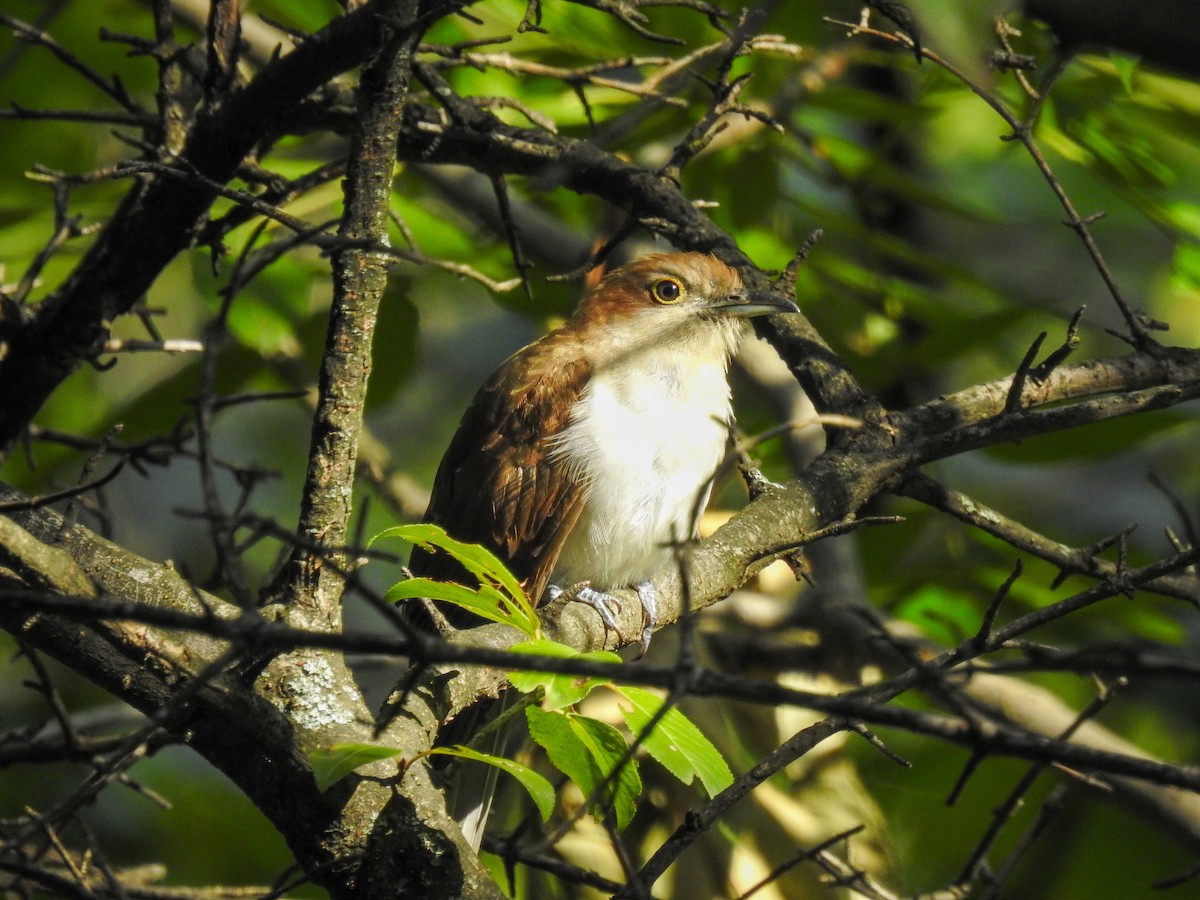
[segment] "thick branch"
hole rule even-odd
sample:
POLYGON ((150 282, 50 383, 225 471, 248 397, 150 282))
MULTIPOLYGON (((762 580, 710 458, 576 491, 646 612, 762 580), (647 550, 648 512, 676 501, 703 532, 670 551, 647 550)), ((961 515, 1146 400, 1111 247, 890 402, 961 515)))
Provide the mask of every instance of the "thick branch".
MULTIPOLYGON (((1028 401, 1048 405, 1101 392, 1113 395, 999 416, 1005 404, 1007 380, 949 396, 891 417, 902 424, 896 431, 898 445, 887 451, 826 451, 797 480, 770 488, 709 538, 681 549, 679 563, 656 575, 660 628, 726 598, 766 564, 840 528, 851 526, 867 502, 931 459, 1020 437, 1030 437, 1136 412, 1158 404, 1171 405, 1195 396, 1200 389, 1200 352, 1178 351, 1170 366, 1137 354, 1060 368, 1028 401), (1142 386, 1156 394, 1153 405, 1140 400, 1137 391, 1142 386)), ((543 618, 556 639, 583 650, 599 649, 612 639, 596 613, 584 604, 571 603, 547 610, 543 618)), ((503 676, 483 669, 468 669, 449 686, 453 711, 481 696, 494 694, 503 676)), ((632 592, 614 591, 623 601, 616 622, 629 643, 637 640, 642 628, 640 605, 632 592)), ((507 629, 491 626, 473 630, 462 639, 496 649, 504 649, 516 639, 507 629)), ((1157 578, 1138 586, 1154 591, 1157 578)), ((1177 576, 1165 575, 1168 585, 1177 576)))
MULTIPOLYGON (((1164 348, 1160 355, 1133 353, 1119 357, 1090 360, 1067 366, 1059 366, 1041 380, 1027 379, 1021 394, 1019 407, 1024 409, 1060 401, 1147 389, 1170 384, 1189 388, 1200 380, 1200 353, 1192 349, 1164 348)), ((911 441, 923 436, 947 433, 955 427, 979 424, 1003 412, 1013 381, 1013 375, 996 381, 971 387, 889 416, 889 423, 898 433, 911 441)))
MULTIPOLYGON (((67 664, 98 685, 149 715, 169 707, 180 688, 230 649, 227 642, 199 632, 181 632, 117 620, 82 623, 50 612, 32 613, 21 604, 0 603, 0 626, 67 664)), ((248 690, 222 678, 201 689, 188 710, 179 710, 173 726, 192 735, 191 745, 233 778, 280 828, 298 854, 319 852, 307 830, 285 824, 294 817, 297 824, 327 804, 316 791, 306 761, 298 755, 290 724, 282 714, 248 690)), ((147 603, 204 620, 232 620, 243 614, 239 609, 189 585, 171 566, 153 563, 128 552, 79 526, 63 531, 62 517, 43 509, 8 514, 3 530, 3 552, 10 560, 26 540, 39 541, 47 550, 38 560, 24 553, 19 585, 35 585, 53 596, 57 589, 76 583, 81 572, 93 585, 91 593, 135 603, 147 603), (17 543, 12 535, 26 535, 17 543)), ((3 488, 2 499, 21 499, 15 493, 3 488)))
MULTIPOLYGON (((8 354, 0 359, 0 448, 11 442, 63 378, 99 350, 111 319, 128 311, 170 259, 191 242, 197 222, 216 196, 209 185, 226 183, 248 151, 279 133, 308 96, 333 76, 361 62, 381 0, 341 17, 292 52, 269 64, 251 83, 195 123, 179 163, 205 183, 169 177, 150 178, 136 186, 65 285, 41 305, 35 319, 0 335, 8 354), (5 379, 9 367, 21 376, 5 379)), ((489 112, 464 103, 455 106, 451 123, 425 104, 406 104, 399 154, 408 161, 464 164, 486 175, 540 175, 545 188, 560 185, 605 199, 681 248, 711 252, 738 268, 755 288, 768 283, 730 237, 694 206, 676 183, 600 149, 590 142, 506 125, 489 112)), ((821 408, 868 418, 864 396, 849 372, 804 318, 766 326, 768 335, 821 408)), ((339 92, 331 90, 329 104, 308 104, 322 125, 338 132, 352 123, 339 92)))
MULTIPOLYGON (((0 606, 0 627, 54 657, 148 715, 165 716, 164 727, 188 736, 188 744, 228 775, 280 830, 299 860, 333 895, 358 897, 495 896, 496 886, 479 867, 477 857, 464 845, 423 763, 400 774, 394 761, 374 764, 322 793, 315 784, 305 752, 337 741, 372 742, 417 750, 429 746, 438 723, 428 707, 394 723, 380 738, 352 680, 327 662, 333 654, 277 658, 252 684, 234 668, 211 673, 198 685, 199 674, 238 647, 251 659, 257 650, 257 637, 274 626, 190 585, 171 566, 148 562, 79 526, 63 531, 62 518, 49 510, 37 509, 7 514, 0 529, 0 558, 17 566, 0 572, 0 586, 9 595, 0 606), (81 584, 81 576, 91 581, 100 600, 60 594, 59 589, 81 584), (70 613, 98 603, 108 618, 70 613), (122 618, 113 603, 149 612, 122 618), (185 706, 176 706, 175 699, 184 689, 194 694, 185 706), (147 625, 157 614, 164 626, 147 625)), ((0 500, 25 499, 4 487, 0 500)))
MULTIPOLYGON (((337 633, 341 628, 341 595, 344 587, 337 563, 346 538, 377 315, 387 281, 388 255, 369 248, 387 245, 390 194, 400 121, 409 93, 414 53, 419 39, 417 0, 382 2, 377 11, 382 29, 379 52, 361 76, 358 98, 359 111, 345 179, 345 209, 339 236, 346 242, 333 256, 334 294, 320 378, 299 527, 301 537, 290 565, 281 614, 288 623, 337 633)), ((349 833, 329 838, 338 858, 353 868, 356 896, 481 896, 494 894, 494 885, 445 812, 444 802, 422 765, 405 774, 393 790, 374 781, 364 782, 345 824, 349 833)), ((331 709, 347 709, 347 695, 360 728, 369 721, 342 654, 311 649, 297 649, 273 660, 266 676, 277 678, 286 697, 290 683, 317 701, 311 719, 297 722, 308 740, 328 741, 332 723, 326 720, 331 709)), ((395 720, 387 738, 406 748, 428 747, 430 719, 395 720)))
MULTIPOLYGON (((131 310, 171 259, 190 244, 199 221, 214 199, 211 193, 192 183, 170 178, 152 178, 136 183, 66 282, 40 305, 31 320, 4 323, 0 338, 0 449, 11 443, 63 379, 100 350, 112 320, 131 310)), ((245 87, 232 93, 218 108, 202 111, 191 129, 179 161, 183 167, 223 185, 254 146, 283 132, 290 116, 307 97, 331 79, 361 63, 377 30, 381 0, 376 0, 341 16, 289 53, 272 62, 245 87)))
MULTIPOLYGON (((223 767, 276 821, 304 859, 328 860, 346 895, 385 896, 418 890, 413 881, 415 855, 394 856, 395 846, 382 839, 398 827, 409 829, 415 816, 443 833, 450 828, 439 808, 441 801, 419 765, 401 779, 399 793, 374 779, 354 777, 325 795, 317 794, 291 731, 275 711, 229 680, 199 692, 186 724, 195 746, 223 767), (343 832, 364 814, 381 840, 343 832), (301 836, 313 826, 321 833, 321 848, 313 848, 314 837, 301 836), (355 848, 367 856, 346 858, 340 851, 355 848)), ((858 694, 832 697, 709 672, 696 673, 688 688, 691 694, 749 698, 765 703, 793 703, 839 715, 921 732, 990 752, 1070 765, 1193 790, 1200 788, 1197 771, 1141 758, 1127 746, 1085 747, 1037 738, 999 724, 939 717, 883 705, 897 692, 922 685, 924 670, 917 670, 858 694)), ((118 652, 119 672, 84 672, 152 712, 170 707, 184 670, 178 657, 222 650, 227 642, 193 634, 169 633, 177 652, 167 647, 165 631, 136 624, 88 626, 54 613, 55 603, 30 616, 28 599, 0 606, 6 626, 79 667, 79 641, 89 644, 84 666, 97 665, 114 655, 103 651, 116 639, 133 641, 134 652, 118 652), (148 646, 155 664, 146 665, 148 646)), ((144 563, 77 527, 68 542, 74 564, 105 579, 104 590, 131 599, 155 584, 144 563)), ((200 627, 209 620, 217 631, 241 626, 240 611, 195 592, 166 567, 160 590, 145 597, 161 604, 167 598, 200 627)), ((385 744, 415 748, 428 740, 434 726, 427 708, 420 719, 401 719, 385 737, 385 744)), ((46 512, 25 512, 20 522, 36 540, 53 541, 62 521, 46 512)), ((637 667, 628 671, 628 681, 672 686, 681 676, 676 670, 637 667)), ((1192 801, 1186 795, 1150 790, 1149 799, 1176 798, 1181 820, 1187 822, 1192 801)), ((599 664, 582 661, 545 661, 530 658, 530 665, 560 667, 599 664)), ((366 722, 349 725, 348 737, 366 730, 366 722)), ((310 632, 312 638, 351 638, 310 632)), ((1119 586, 1106 586, 1107 595, 1119 594, 1119 586)), ((47 584, 54 580, 48 571, 39 580, 47 584)), ((488 891, 484 884, 461 889, 488 891)), ((422 854, 431 852, 425 835, 422 854)), ((940 659, 952 660, 963 648, 940 659)), ((154 607, 142 618, 152 620, 154 607)), ((116 610, 104 609, 115 620, 116 610)), ((438 854, 455 852, 446 846, 438 854)))
MULTIPOLYGON (((438 97, 453 107, 450 122, 425 105, 413 104, 408 109, 401 137, 400 157, 415 162, 461 164, 488 175, 536 175, 535 185, 548 189, 560 185, 581 194, 593 194, 626 211, 629 216, 681 249, 711 253, 739 270, 749 285, 760 290, 771 286, 767 277, 741 250, 733 239, 692 203, 676 182, 601 149, 590 141, 507 125, 488 111, 468 105, 444 88, 438 97)), ((821 411, 835 411, 870 420, 878 407, 867 398, 848 369, 802 315, 760 319, 757 325, 786 361, 821 411)))
MULTIPOLYGON (((1200 351, 1178 351, 1169 367, 1140 355, 1093 361, 1060 369, 1037 390, 1036 403, 1049 405, 1103 391, 1107 396, 999 416, 1006 398, 1002 382, 954 395, 891 417, 897 423, 897 445, 889 450, 856 453, 826 452, 798 480, 764 494, 707 540, 685 555, 688 580, 686 593, 678 567, 657 577, 660 624, 675 621, 689 609, 700 609, 730 594, 765 563, 825 534, 822 529, 855 519, 868 500, 927 461, 1015 439, 1026 438, 1176 404, 1200 396, 1200 351)), ((637 635, 640 626, 637 602, 626 603, 618 622, 625 634, 637 635)), ((582 618, 573 611, 571 621, 582 618)), ((593 640, 603 630, 591 632, 593 640)))

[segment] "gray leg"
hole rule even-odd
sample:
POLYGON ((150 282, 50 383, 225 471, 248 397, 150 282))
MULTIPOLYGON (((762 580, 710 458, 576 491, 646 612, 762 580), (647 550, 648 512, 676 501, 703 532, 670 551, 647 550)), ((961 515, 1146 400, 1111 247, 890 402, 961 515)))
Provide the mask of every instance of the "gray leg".
POLYGON ((564 598, 566 602, 575 601, 586 603, 598 613, 607 631, 611 631, 616 635, 619 642, 623 643, 623 637, 614 615, 619 612, 622 606, 617 598, 607 593, 593 589, 585 582, 564 589, 552 584, 547 587, 547 596, 552 601, 564 598))
POLYGON ((643 628, 639 644, 639 656, 643 656, 648 650, 657 620, 657 599, 656 590, 651 581, 645 580, 636 585, 636 590, 642 605, 643 615, 643 628))

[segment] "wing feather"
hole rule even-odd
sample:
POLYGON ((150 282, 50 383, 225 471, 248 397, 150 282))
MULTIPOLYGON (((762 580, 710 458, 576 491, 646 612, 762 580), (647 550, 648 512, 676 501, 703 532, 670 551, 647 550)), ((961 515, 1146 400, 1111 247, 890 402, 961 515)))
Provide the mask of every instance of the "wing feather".
MULTIPOLYGON (((511 356, 482 387, 468 408, 439 466, 425 520, 442 526, 456 539, 483 544, 505 561, 536 603, 547 585, 563 543, 583 509, 584 487, 552 453, 554 437, 567 426, 570 411, 592 372, 580 347, 569 332, 554 332, 511 356)), ((412 573, 433 578, 460 578, 462 570, 444 554, 429 554, 416 547, 410 562, 412 573)), ((453 624, 469 624, 453 616, 447 616, 453 624)))

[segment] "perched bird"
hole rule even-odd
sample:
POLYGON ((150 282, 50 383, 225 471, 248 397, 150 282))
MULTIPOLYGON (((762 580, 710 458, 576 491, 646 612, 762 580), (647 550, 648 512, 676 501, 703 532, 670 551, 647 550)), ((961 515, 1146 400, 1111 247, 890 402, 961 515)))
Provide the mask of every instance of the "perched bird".
MULTIPOLYGON (((650 256, 603 276, 565 324, 514 354, 497 369, 474 397, 439 467, 425 518, 459 540, 486 545, 508 565, 535 604, 565 592, 595 607, 608 629, 619 634, 612 612, 619 607, 608 590, 635 587, 643 606, 642 653, 648 647, 657 617, 652 576, 673 561, 672 545, 693 535, 727 442, 732 412, 726 372, 744 317, 799 310, 782 296, 746 290, 737 272, 709 254, 677 253, 650 256)), ((478 850, 491 805, 497 770, 491 766, 453 778, 447 803, 469 843, 478 850)), ((414 575, 455 580, 463 574, 451 558, 415 549, 409 565, 414 575)), ((446 745, 463 741, 492 713, 477 707, 446 725, 438 740, 446 745)), ((451 607, 446 620, 458 627, 469 624, 470 614, 451 607)), ((500 753, 498 733, 491 751, 500 753)))
MULTIPOLYGON (((726 446, 732 412, 726 370, 745 317, 799 311, 793 302, 779 295, 745 289, 737 272, 711 255, 687 252, 649 256, 604 275, 565 324, 514 354, 495 371, 473 399, 439 466, 425 520, 442 526, 455 539, 486 545, 510 567, 536 605, 567 591, 596 608, 609 629, 615 631, 613 588, 636 588, 644 609, 641 649, 647 648, 657 617, 652 575, 673 562, 672 544, 692 537, 726 446)), ((409 564, 414 574, 435 578, 455 578, 454 561, 417 549, 409 564)), ((448 612, 450 623, 462 626, 464 613, 448 612)))

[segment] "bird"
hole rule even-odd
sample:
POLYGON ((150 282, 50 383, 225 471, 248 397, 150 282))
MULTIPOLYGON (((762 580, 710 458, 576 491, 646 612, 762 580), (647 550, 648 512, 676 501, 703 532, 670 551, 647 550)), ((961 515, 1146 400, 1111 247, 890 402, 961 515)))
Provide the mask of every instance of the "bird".
MULTIPOLYGON (((621 608, 610 591, 633 587, 643 607, 639 652, 645 654, 657 622, 657 599, 652 577, 674 561, 676 544, 694 536, 729 438, 733 415, 727 369, 747 317, 800 311, 793 301, 777 293, 746 289, 737 271, 708 253, 682 252, 650 255, 603 275, 564 324, 508 357, 484 383, 468 407, 438 467, 424 521, 440 525, 453 539, 484 545, 509 567, 535 605, 561 597, 584 601, 597 611, 607 631, 622 639, 613 614, 621 608)), ((483 772, 462 772, 450 781, 447 804, 469 844, 478 850, 491 806, 497 770, 489 765, 483 772)), ((503 699, 478 704, 444 725, 437 740, 443 746, 463 742, 505 703, 503 699)), ((408 566, 413 575, 441 580, 461 580, 463 572, 451 557, 415 546, 408 566)), ((442 613, 448 626, 460 628, 482 620, 454 606, 442 613)), ((413 623, 430 628, 433 618, 420 607, 409 612, 413 623)), ((490 750, 498 753, 505 738, 496 732, 490 750)))
MULTIPOLYGON (((737 271, 711 254, 696 252, 652 254, 603 275, 564 324, 511 355, 484 383, 468 407, 439 465, 424 521, 442 526, 454 539, 485 545, 509 567, 535 605, 564 595, 590 604, 620 640, 613 612, 621 607, 609 591, 632 587, 644 608, 640 652, 647 650, 657 619, 653 575, 673 562, 675 545, 693 537, 729 438, 732 416, 728 366, 747 317, 799 311, 794 301, 778 293, 747 289, 737 271)), ((408 567, 417 576, 454 579, 456 563, 447 556, 415 548, 408 567)), ((445 616, 452 625, 469 624, 470 614, 450 609, 445 616)))

